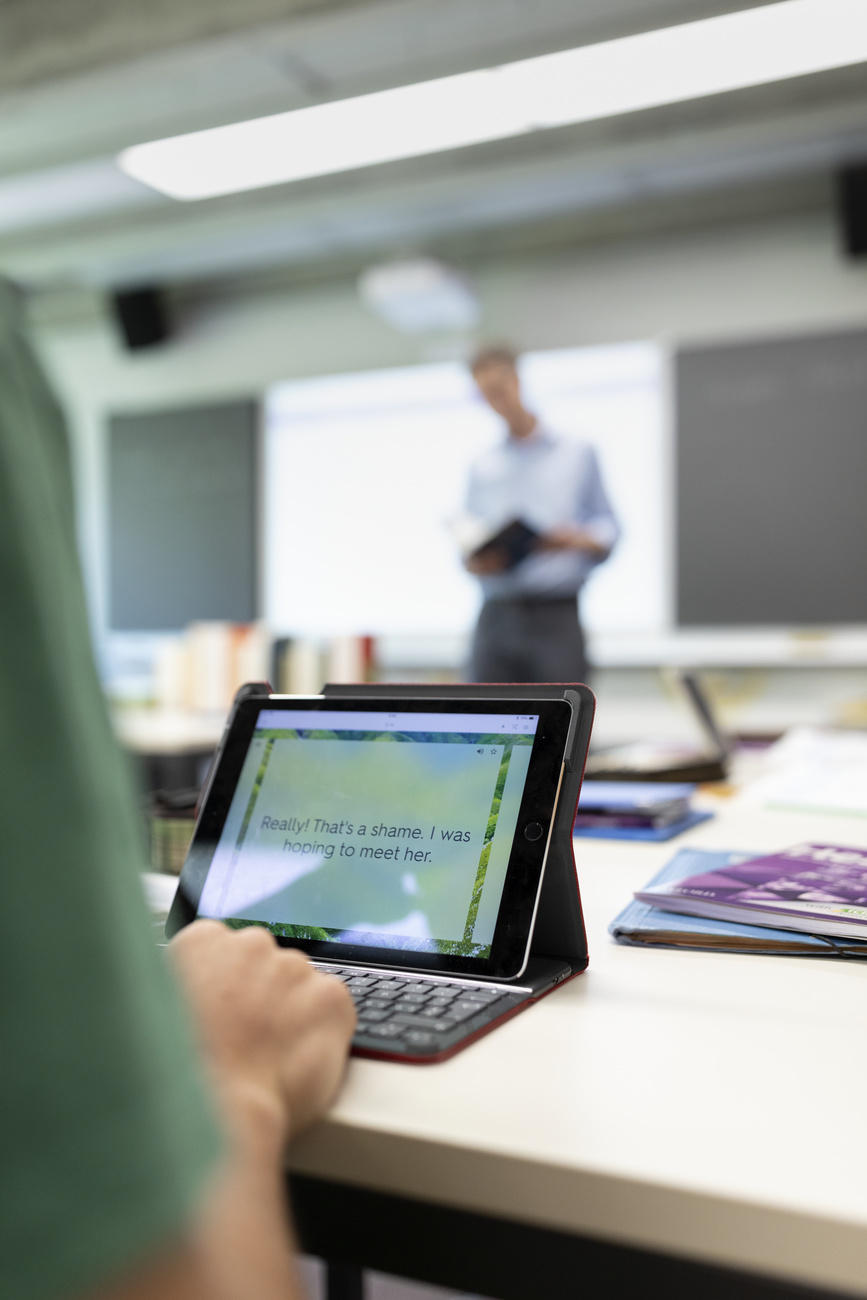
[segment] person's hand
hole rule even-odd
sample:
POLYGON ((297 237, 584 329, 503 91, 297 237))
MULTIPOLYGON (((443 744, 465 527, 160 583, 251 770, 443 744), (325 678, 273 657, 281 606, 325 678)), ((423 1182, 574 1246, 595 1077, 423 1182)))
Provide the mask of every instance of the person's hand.
POLYGON ((588 530, 572 524, 565 524, 552 529, 547 532, 540 537, 537 544, 540 548, 550 550, 569 550, 584 551, 592 555, 598 555, 607 554, 607 548, 601 545, 588 530))
POLYGON ((350 994, 339 980, 316 970, 300 950, 279 947, 268 931, 256 925, 235 932, 213 920, 200 920, 183 929, 167 947, 193 1015, 204 1057, 212 1072, 219 1098, 231 1125, 239 1109, 251 1108, 277 1126, 283 1141, 321 1116, 333 1099, 340 1084, 356 1019, 350 994))
POLYGON ((507 557, 501 549, 494 547, 487 547, 482 551, 471 555, 465 558, 464 563, 467 570, 476 576, 491 576, 505 572, 507 568, 507 557))

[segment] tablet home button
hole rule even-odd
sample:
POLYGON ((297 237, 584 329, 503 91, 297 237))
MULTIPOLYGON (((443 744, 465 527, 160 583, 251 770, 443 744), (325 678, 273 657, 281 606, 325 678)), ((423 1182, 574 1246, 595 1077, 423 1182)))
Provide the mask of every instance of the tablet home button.
POLYGON ((544 831, 542 824, 536 821, 532 821, 526 825, 524 832, 525 839, 531 842, 537 841, 543 835, 544 831))

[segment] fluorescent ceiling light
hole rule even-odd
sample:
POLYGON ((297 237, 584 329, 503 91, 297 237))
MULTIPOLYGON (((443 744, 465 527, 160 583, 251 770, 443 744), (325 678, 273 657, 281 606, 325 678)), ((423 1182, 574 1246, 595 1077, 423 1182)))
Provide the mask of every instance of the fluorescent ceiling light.
POLYGON ((855 64, 867 60, 867 0, 786 0, 757 8, 530 59, 134 146, 118 156, 123 171, 169 196, 188 201, 334 173, 621 114, 855 64))

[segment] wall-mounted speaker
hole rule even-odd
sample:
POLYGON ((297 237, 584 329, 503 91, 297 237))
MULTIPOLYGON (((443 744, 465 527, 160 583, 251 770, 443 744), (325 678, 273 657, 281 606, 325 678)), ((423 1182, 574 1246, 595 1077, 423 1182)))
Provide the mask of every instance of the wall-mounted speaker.
POLYGON ((838 194, 840 217, 845 250, 851 257, 867 256, 867 163, 844 168, 838 175, 838 194))
POLYGON ((116 292, 111 297, 112 308, 126 346, 130 351, 151 347, 166 341, 170 336, 169 318, 163 296, 157 288, 148 286, 116 292))

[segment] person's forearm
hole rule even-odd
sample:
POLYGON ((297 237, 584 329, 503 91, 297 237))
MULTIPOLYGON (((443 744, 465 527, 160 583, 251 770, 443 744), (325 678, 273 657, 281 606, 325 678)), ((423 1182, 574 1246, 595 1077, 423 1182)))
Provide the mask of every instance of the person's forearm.
POLYGON ((607 555, 610 548, 604 545, 589 531, 580 527, 575 527, 573 537, 573 545, 576 550, 582 551, 593 556, 602 556, 607 555))
POLYGON ((602 557, 607 556, 611 548, 600 542, 590 530, 577 525, 562 525, 552 530, 543 536, 541 544, 545 549, 568 550, 574 550, 586 553, 594 557, 602 557))
POLYGON ((129 1262, 128 1276, 97 1292, 100 1300, 302 1300, 285 1192, 284 1153, 290 1138, 320 1118, 338 1093, 356 1021, 352 999, 341 981, 317 971, 299 950, 279 947, 264 927, 249 927, 235 932, 213 920, 197 920, 172 940, 168 951, 190 1009, 203 1064, 209 1074, 226 1141, 225 1156, 174 1240, 155 1244, 150 1259, 129 1262))
POLYGON ((204 1211, 198 1234, 203 1253, 215 1266, 221 1285, 220 1300, 244 1300, 253 1295, 259 1300, 300 1300, 305 1295, 295 1268, 295 1250, 287 1199, 284 1160, 284 1139, 278 1115, 274 1114, 265 1099, 245 1099, 243 1106, 233 1106, 229 1157, 204 1211))
POLYGON ((250 1300, 305 1300, 306 1294, 298 1276, 285 1186, 282 1121, 265 1099, 245 1098, 239 1106, 232 1102, 228 1153, 205 1193, 197 1216, 190 1222, 183 1238, 107 1289, 101 1290, 91 1300, 250 1300))

